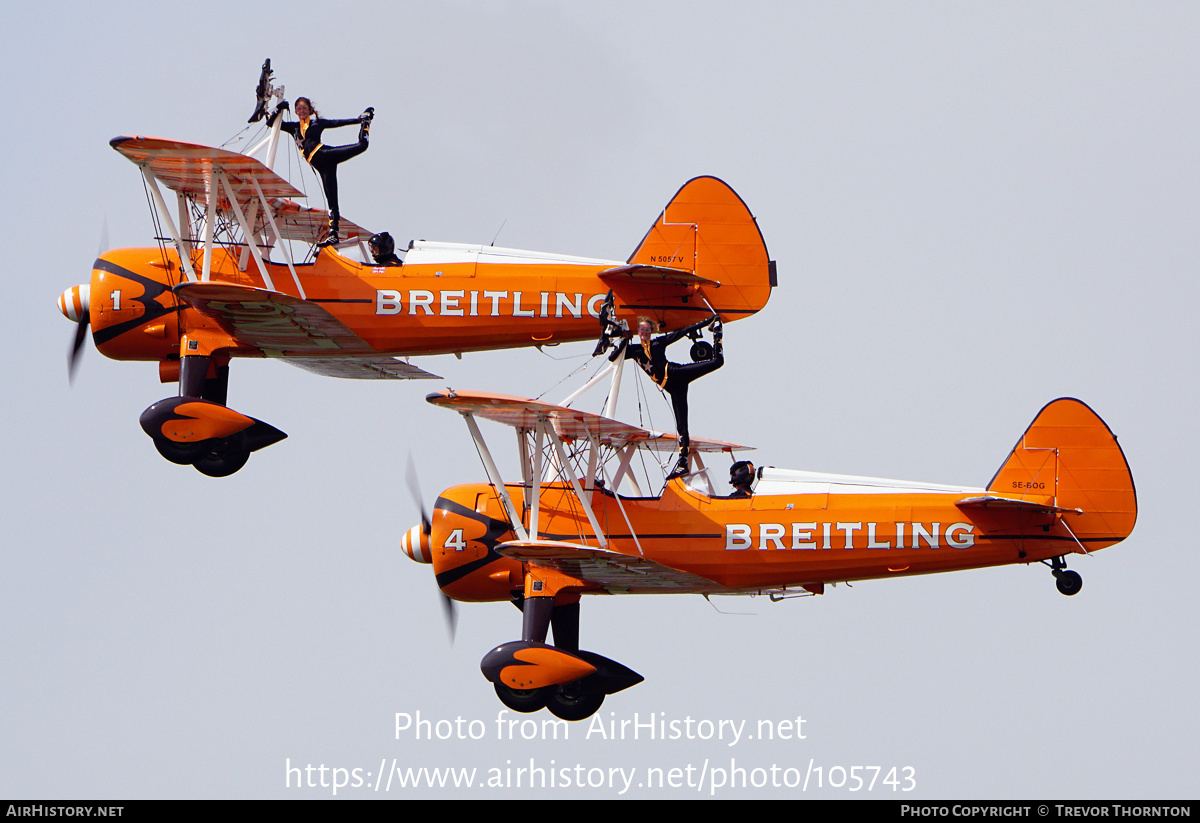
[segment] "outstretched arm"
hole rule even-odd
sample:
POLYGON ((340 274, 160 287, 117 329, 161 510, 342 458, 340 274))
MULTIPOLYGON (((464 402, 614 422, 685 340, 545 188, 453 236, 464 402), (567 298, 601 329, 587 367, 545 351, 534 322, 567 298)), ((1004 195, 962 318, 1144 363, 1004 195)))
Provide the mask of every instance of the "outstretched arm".
MULTIPOLYGON (((267 128, 273 127, 277 119, 290 109, 287 101, 282 101, 271 113, 268 117, 266 124, 267 128)), ((281 130, 296 138, 299 124, 294 121, 289 121, 285 120, 281 125, 281 130)))
POLYGON ((320 120, 321 125, 326 128, 334 128, 361 124, 361 120, 359 118, 347 119, 334 119, 334 120, 322 118, 320 120))

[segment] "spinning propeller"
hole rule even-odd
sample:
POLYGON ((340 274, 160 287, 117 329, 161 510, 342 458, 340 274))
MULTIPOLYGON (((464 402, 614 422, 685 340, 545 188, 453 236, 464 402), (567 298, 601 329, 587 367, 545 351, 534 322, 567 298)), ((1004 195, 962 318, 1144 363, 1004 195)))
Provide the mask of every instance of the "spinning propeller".
POLYGON ((79 360, 90 321, 90 285, 78 285, 68 288, 59 298, 59 310, 68 318, 77 324, 73 342, 68 354, 68 371, 69 381, 73 383, 79 360))
MULTIPOLYGON (((77 324, 73 342, 68 354, 68 372, 69 382, 73 383, 90 320, 90 284, 83 284, 68 288, 60 296, 58 302, 60 312, 70 320, 77 324)), ((97 253, 97 259, 108 249, 108 232, 107 217, 102 225, 100 241, 97 253)))
MULTIPOLYGON (((407 532, 402 541, 405 551, 415 560, 421 560, 418 554, 424 554, 425 558, 422 562, 430 562, 429 552, 431 548, 430 538, 432 529, 431 517, 424 505, 414 462, 410 453, 408 457, 406 471, 406 484, 421 514, 421 524, 407 532)), ((457 621, 456 607, 454 601, 442 592, 444 616, 452 644, 455 636, 457 621)))

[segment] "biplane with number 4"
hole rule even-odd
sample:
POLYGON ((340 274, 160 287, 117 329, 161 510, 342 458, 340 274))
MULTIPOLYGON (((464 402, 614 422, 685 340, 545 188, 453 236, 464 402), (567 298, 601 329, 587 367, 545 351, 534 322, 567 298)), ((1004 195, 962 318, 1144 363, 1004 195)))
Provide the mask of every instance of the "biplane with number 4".
POLYGON ((693 437, 689 475, 653 484, 654 454, 673 455, 677 438, 568 407, 574 396, 559 405, 493 394, 446 391, 427 396, 430 403, 462 414, 491 482, 448 488, 402 540, 403 550, 415 561, 431 563, 443 595, 462 602, 513 601, 523 612, 521 639, 497 646, 483 658, 481 669, 506 707, 530 713, 545 707, 561 719, 578 720, 592 715, 608 695, 641 682, 643 677, 621 664, 578 646, 581 595, 691 593, 706 595, 766 595, 772 600, 819 594, 830 584, 1039 561, 1050 568, 1061 593, 1075 595, 1083 584, 1079 574, 1066 568, 1065 556, 1109 547, 1130 535, 1138 513, 1133 479, 1115 436, 1090 408, 1076 399, 1057 399, 1041 410, 987 486, 976 488, 761 468, 749 497, 719 495, 703 458, 743 447, 693 437), (479 430, 478 418, 508 425, 518 432, 521 483, 505 483, 479 430), (636 470, 649 462, 652 474, 638 481, 636 470))
MULTIPOLYGON (((103 252, 94 264, 90 283, 68 288, 59 299, 60 311, 78 325, 71 361, 72 372, 88 327, 97 348, 109 358, 158 362, 161 382, 179 382, 178 396, 155 403, 144 412, 140 422, 164 458, 220 477, 241 469, 250 453, 286 437, 281 430, 227 407, 229 362, 236 357, 272 357, 320 374, 349 378, 416 379, 436 377, 408 361, 413 356, 547 345, 597 338, 599 310, 609 290, 614 293, 618 316, 651 315, 663 329, 676 329, 716 312, 725 322, 747 317, 765 306, 776 278, 754 216, 729 186, 714 177, 697 177, 680 188, 626 262, 473 245, 419 241, 410 243, 401 266, 375 266, 364 245, 371 232, 342 217, 340 245, 322 248, 329 214, 297 204, 302 193, 271 170, 283 118, 278 116, 265 140, 246 154, 149 137, 117 137, 111 146, 139 167, 163 235, 158 246, 103 252), (302 260, 292 253, 294 245, 306 250, 302 260), (266 151, 266 164, 250 155, 266 151), (175 195, 173 205, 163 194, 164 187, 175 195)), ((268 97, 282 98, 283 89, 272 86, 268 60, 259 87, 259 117, 268 97)))

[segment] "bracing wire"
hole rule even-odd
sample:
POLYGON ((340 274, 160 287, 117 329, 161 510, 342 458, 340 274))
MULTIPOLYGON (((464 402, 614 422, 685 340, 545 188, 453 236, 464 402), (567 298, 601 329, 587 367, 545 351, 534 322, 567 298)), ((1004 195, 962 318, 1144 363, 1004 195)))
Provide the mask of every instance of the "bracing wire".
POLYGON ((167 261, 165 245, 165 241, 161 239, 163 236, 158 212, 150 193, 148 185, 144 177, 142 179, 144 193, 151 216, 154 230, 154 234, 160 249, 163 261, 165 266, 167 261))

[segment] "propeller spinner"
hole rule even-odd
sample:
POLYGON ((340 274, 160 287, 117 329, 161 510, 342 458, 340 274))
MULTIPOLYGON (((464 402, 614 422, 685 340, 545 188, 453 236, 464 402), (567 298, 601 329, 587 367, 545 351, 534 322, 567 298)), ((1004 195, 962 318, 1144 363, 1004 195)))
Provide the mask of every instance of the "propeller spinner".
POLYGON ((78 324, 73 342, 68 354, 68 370, 69 380, 73 382, 79 359, 90 320, 90 285, 75 285, 64 291, 58 300, 59 309, 66 318, 78 324))

